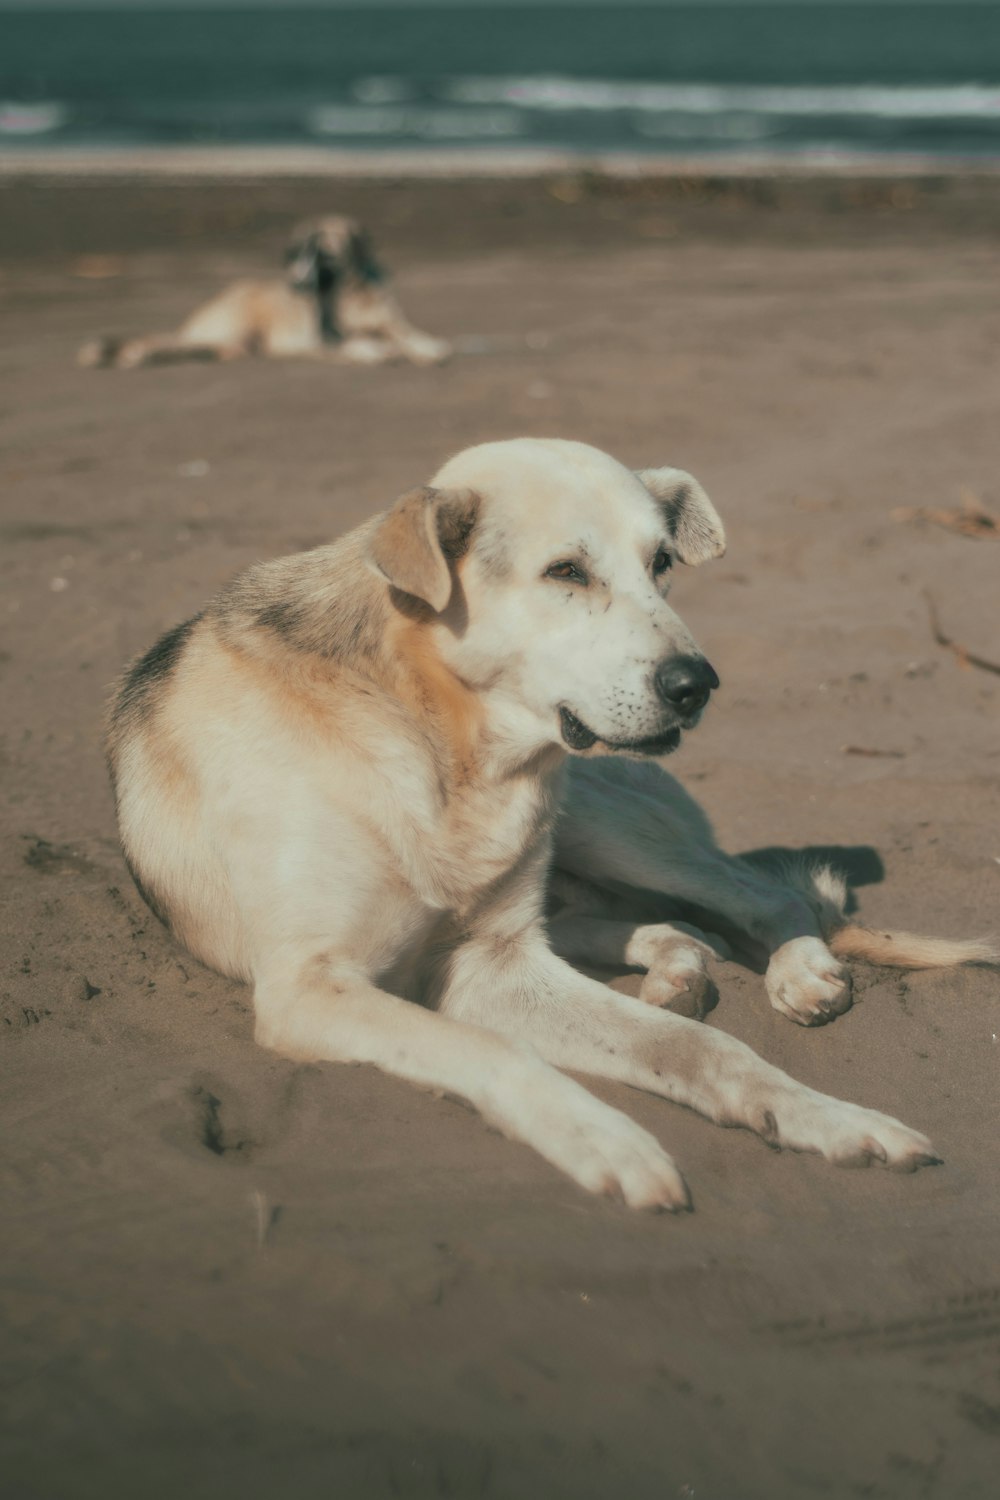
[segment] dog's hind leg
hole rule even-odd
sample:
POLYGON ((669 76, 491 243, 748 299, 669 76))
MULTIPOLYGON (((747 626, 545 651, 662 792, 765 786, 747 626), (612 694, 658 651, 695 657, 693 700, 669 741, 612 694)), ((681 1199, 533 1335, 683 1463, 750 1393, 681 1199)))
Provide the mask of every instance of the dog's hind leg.
POLYGON ((593 882, 662 893, 715 913, 766 950, 769 958, 764 984, 773 1007, 803 1026, 824 1023, 850 1007, 850 976, 823 942, 820 902, 811 900, 806 891, 769 875, 717 848, 705 815, 676 782, 657 767, 607 761, 574 762, 556 833, 555 867, 593 882))
POLYGON ((241 357, 247 351, 236 345, 219 345, 189 341, 177 334, 159 334, 124 341, 109 337, 92 341, 81 348, 76 361, 83 367, 110 367, 124 369, 132 369, 148 365, 159 365, 186 362, 207 362, 226 361, 241 357))
POLYGON ((610 968, 626 967, 646 971, 638 994, 641 1001, 699 1020, 717 1004, 718 994, 706 968, 710 959, 729 957, 721 939, 712 938, 686 923, 659 923, 643 924, 579 914, 569 909, 550 919, 547 925, 552 950, 573 963, 610 968))
POLYGON ((557 870, 549 872, 547 930, 552 951, 579 965, 621 969, 625 967, 645 971, 639 995, 644 1002, 673 1010, 679 1014, 700 1019, 717 1004, 718 993, 706 970, 711 958, 728 959, 732 953, 724 938, 675 918, 662 896, 644 900, 637 891, 623 896, 557 870))
POLYGON ((124 344, 115 361, 116 367, 123 368, 193 362, 226 362, 243 357, 248 351, 238 344, 216 344, 191 340, 178 335, 154 335, 124 344))
POLYGON ((737 1039, 688 1019, 648 1007, 576 972, 548 949, 538 933, 527 932, 497 948, 496 942, 469 943, 455 954, 441 1007, 446 1014, 528 1040, 545 1059, 559 1067, 615 1079, 681 1103, 717 1122, 752 1129, 771 1144, 819 1154, 842 1166, 878 1161, 903 1171, 937 1160, 929 1140, 893 1118, 813 1091, 764 1061, 737 1039))
POLYGON ((688 1196, 680 1173, 655 1140, 632 1121, 547 1065, 530 1047, 478 1027, 457 1022, 376 988, 356 966, 329 953, 319 952, 259 975, 255 990, 256 1036, 261 1044, 300 1060, 368 1063, 425 1088, 445 1091, 469 1102, 494 1126, 511 1138, 526 1143, 588 1191, 622 1196, 631 1207, 675 1209, 688 1206, 688 1196))

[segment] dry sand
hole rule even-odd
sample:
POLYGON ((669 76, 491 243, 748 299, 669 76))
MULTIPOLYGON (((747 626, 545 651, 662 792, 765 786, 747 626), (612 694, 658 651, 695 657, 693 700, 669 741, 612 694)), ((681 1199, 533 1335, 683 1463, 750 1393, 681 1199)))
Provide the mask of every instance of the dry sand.
POLYGON ((11 1500, 269 1500, 276 1496, 761 1500, 796 1496, 992 1498, 1000 1471, 1000 1142, 996 1128, 1000 984, 993 970, 907 976, 858 968, 855 1009, 825 1031, 803 1032, 769 1011, 759 975, 726 965, 713 1021, 810 1084, 889 1111, 931 1134, 947 1164, 911 1177, 835 1170, 620 1087, 596 1088, 660 1136, 689 1175, 696 1213, 651 1219, 585 1196, 525 1149, 490 1133, 468 1111, 362 1068, 298 1067, 254 1047, 246 993, 180 953, 137 898, 121 862, 99 744, 102 701, 120 665, 247 563, 331 538, 430 473, 450 449, 521 432, 584 438, 635 464, 674 462, 698 473, 724 513, 732 540, 726 560, 678 580, 675 597, 724 680, 709 717, 670 765, 705 804, 728 848, 837 846, 855 874, 863 919, 958 936, 996 930, 1000 876, 1000 680, 934 644, 921 591, 930 587, 946 630, 979 656, 1000 661, 997 545, 890 518, 897 505, 955 505, 965 487, 998 509, 997 186, 543 184, 134 184, 22 179, 3 185, 0 621, 3 937, 0 1013, 2 1239, 0 1472, 11 1500), (74 347, 91 333, 167 327, 226 279, 270 262, 288 220, 314 207, 358 209, 377 232, 414 319, 441 334, 495 341, 441 370, 357 370, 257 363, 103 374, 74 369, 74 347))

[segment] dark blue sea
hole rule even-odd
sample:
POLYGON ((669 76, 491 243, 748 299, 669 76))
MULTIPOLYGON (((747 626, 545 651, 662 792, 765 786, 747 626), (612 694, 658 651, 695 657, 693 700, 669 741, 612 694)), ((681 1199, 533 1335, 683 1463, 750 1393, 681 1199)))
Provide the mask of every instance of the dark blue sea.
POLYGON ((744 3, 409 6, 255 9, 0 11, 0 150, 196 146, 325 144, 360 151, 464 148, 552 148, 582 153, 812 155, 847 157, 894 153, 970 158, 1000 157, 1000 3, 820 3, 744 3))

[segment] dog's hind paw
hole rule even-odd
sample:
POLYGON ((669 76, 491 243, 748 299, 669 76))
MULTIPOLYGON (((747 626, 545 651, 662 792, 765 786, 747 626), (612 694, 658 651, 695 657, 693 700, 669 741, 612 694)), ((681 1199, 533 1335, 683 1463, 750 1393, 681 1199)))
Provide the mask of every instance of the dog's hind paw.
POLYGON ((642 980, 638 998, 648 1004, 691 1019, 701 1020, 718 1004, 718 990, 704 969, 694 967, 689 969, 651 969, 642 980))
POLYGON ((452 346, 443 340, 436 339, 426 335, 412 335, 406 341, 403 347, 407 358, 414 364, 422 366, 440 365, 448 361, 453 353, 452 346))
POLYGON ((730 950, 720 937, 709 938, 698 929, 682 924, 663 924, 636 927, 625 950, 628 962, 648 970, 639 990, 639 998, 646 1003, 692 1019, 702 1019, 718 1003, 718 993, 705 968, 712 958, 729 958, 730 950))
POLYGON ((771 1004, 779 1012, 798 1024, 808 1026, 825 1024, 851 1007, 852 1000, 850 972, 837 961, 818 937, 803 937, 791 940, 776 951, 771 957, 765 978, 765 984, 771 1004))

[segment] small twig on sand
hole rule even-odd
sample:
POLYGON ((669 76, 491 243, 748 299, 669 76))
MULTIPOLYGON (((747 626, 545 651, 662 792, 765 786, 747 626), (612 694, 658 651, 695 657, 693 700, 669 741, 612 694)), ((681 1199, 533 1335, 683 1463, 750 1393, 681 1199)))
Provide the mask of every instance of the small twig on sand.
POLYGON ((899 750, 867 747, 848 744, 841 747, 841 754, 868 757, 905 758, 906 752, 899 750))
POLYGON ((1000 676, 1000 663, 994 662, 972 653, 968 649, 945 634, 941 627, 935 604, 930 592, 925 590, 924 597, 927 604, 931 629, 934 639, 939 646, 952 651, 962 668, 974 667, 1000 676))
POLYGON ((1000 540, 1000 518, 986 508, 979 499, 968 490, 963 490, 960 509, 937 509, 918 507, 898 507, 891 512, 892 519, 897 521, 924 520, 974 539, 987 539, 1000 540))

